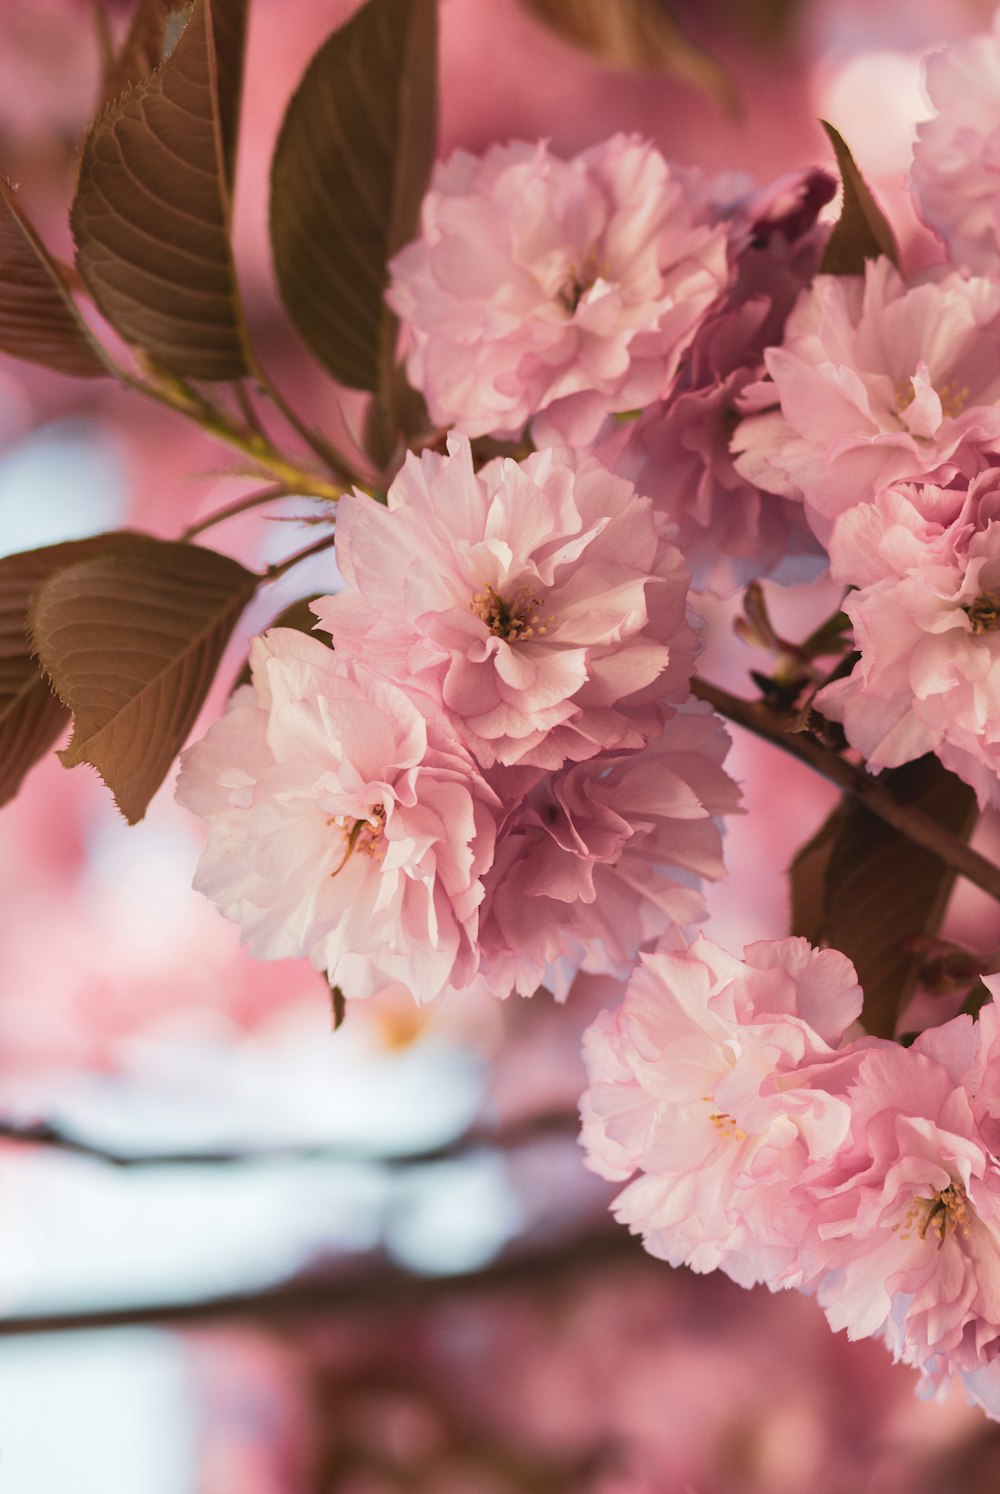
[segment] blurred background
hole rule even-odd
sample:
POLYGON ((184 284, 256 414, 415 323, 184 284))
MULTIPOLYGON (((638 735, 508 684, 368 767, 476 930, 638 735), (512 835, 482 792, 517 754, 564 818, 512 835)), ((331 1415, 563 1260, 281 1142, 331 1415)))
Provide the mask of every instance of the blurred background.
MULTIPOLYGON (((129 830, 89 768, 67 772, 50 756, 3 813, 0 841, 0 1128, 34 1129, 39 1145, 0 1141, 0 1494, 666 1494, 817 1494, 994 1489, 1000 1476, 998 1432, 957 1398, 923 1405, 880 1347, 832 1336, 814 1303, 674 1271, 646 1256, 606 1212, 613 1191, 585 1172, 575 1140, 581 1029, 619 995, 609 981, 579 978, 567 1003, 456 1001, 430 1011, 359 1003, 334 1034, 325 983, 300 963, 255 964, 239 951, 235 930, 190 889, 201 829, 162 789, 143 823, 129 830)), ((914 124, 925 112, 918 63, 931 47, 990 24, 992 6, 964 0, 707 0, 668 7, 680 30, 672 72, 622 73, 575 49, 515 0, 442 0, 442 151, 541 135, 568 154, 623 128, 651 136, 672 160, 764 178, 830 158, 817 115, 836 123, 890 214, 910 270, 938 256, 913 216, 905 186, 914 124)), ((104 384, 0 362, 0 554, 133 523, 170 537, 239 491, 222 450, 172 416, 104 384)), ((70 256, 66 219, 80 139, 97 94, 99 35, 91 0, 4 0, 0 8, 0 167, 55 250, 70 256)), ((235 250, 262 360, 305 413, 337 429, 332 386, 286 327, 273 288, 265 235, 267 163, 284 104, 312 51, 354 6, 335 0, 252 0, 235 250)), ((729 829, 729 881, 710 890, 713 938, 731 948, 788 932, 786 866, 832 805, 830 789, 768 746, 737 734, 730 763, 749 812, 729 829)), ((275 523, 235 519, 211 541, 253 566, 303 545, 293 500, 275 523)), ((729 606, 711 605, 704 673, 738 691, 756 660, 732 638, 729 606)), ((792 595, 767 587, 775 621, 794 639, 831 610, 836 595, 822 584, 792 595)), ((337 584, 325 555, 294 574, 245 625, 259 629, 288 601, 337 584)), ((950 926, 982 947, 1000 940, 990 909, 970 892, 956 901, 950 926)), ((126 0, 104 0, 112 32, 128 17, 126 0)), ((246 639, 235 641, 220 678, 236 677, 246 639)), ((217 690, 199 730, 222 708, 217 690)))

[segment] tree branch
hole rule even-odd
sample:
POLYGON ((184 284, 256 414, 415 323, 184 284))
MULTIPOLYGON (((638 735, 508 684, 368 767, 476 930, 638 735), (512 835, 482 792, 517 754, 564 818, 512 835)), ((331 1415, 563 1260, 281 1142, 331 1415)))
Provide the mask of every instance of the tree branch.
POLYGON ((428 1165, 462 1158, 477 1150, 511 1151, 554 1136, 575 1136, 579 1129, 579 1117, 575 1112, 555 1111, 533 1115, 500 1130, 474 1126, 459 1136, 437 1146, 414 1151, 386 1155, 340 1144, 288 1145, 245 1150, 185 1151, 131 1154, 118 1152, 81 1139, 45 1121, 21 1122, 0 1118, 0 1142, 42 1147, 85 1157, 119 1169, 270 1163, 276 1161, 317 1161, 398 1169, 428 1165))
POLYGON ((1000 869, 920 810, 900 803, 877 779, 806 734, 791 730, 791 718, 763 701, 750 701, 733 695, 710 682, 697 677, 691 682, 694 695, 712 705, 721 715, 799 759, 914 843, 936 854, 945 865, 1000 901, 1000 869))
POLYGON ((527 1251, 519 1249, 481 1269, 442 1277, 415 1276, 381 1260, 329 1277, 304 1277, 254 1291, 232 1293, 186 1302, 150 1303, 59 1312, 15 1315, 0 1319, 0 1339, 58 1333, 138 1326, 180 1328, 221 1319, 270 1320, 349 1312, 377 1312, 423 1306, 443 1298, 488 1292, 514 1286, 564 1282, 568 1272, 620 1260, 631 1260, 633 1269, 648 1261, 635 1237, 609 1221, 571 1238, 527 1251))

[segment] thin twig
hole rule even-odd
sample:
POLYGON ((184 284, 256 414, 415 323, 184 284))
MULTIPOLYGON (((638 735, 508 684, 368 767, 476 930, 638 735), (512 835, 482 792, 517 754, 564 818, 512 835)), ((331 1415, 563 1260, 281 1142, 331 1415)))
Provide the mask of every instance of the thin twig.
POLYGON ((254 376, 261 390, 280 413, 287 423, 331 471, 349 485, 356 483, 359 479, 359 475, 345 458, 328 439, 307 425, 290 404, 280 390, 258 364, 254 369, 254 376))
POLYGON ((0 1141, 45 1148, 89 1158, 119 1169, 191 1166, 261 1165, 277 1162, 321 1161, 332 1163, 374 1166, 394 1170, 424 1166, 460 1159, 480 1149, 506 1153, 554 1136, 575 1136, 579 1129, 579 1118, 575 1112, 558 1111, 536 1114, 500 1130, 477 1126, 440 1145, 419 1150, 386 1155, 338 1143, 292 1144, 240 1150, 233 1149, 161 1152, 129 1154, 89 1142, 47 1121, 27 1122, 0 1119, 0 1141))
POLYGON ((301 496, 292 493, 282 484, 276 484, 247 495, 202 518, 182 531, 179 537, 180 542, 187 542, 207 529, 249 510, 269 502, 292 496, 301 496))
POLYGON ((706 680, 695 678, 692 682, 693 694, 712 705, 720 714, 799 759, 914 843, 936 854, 945 865, 1000 901, 1000 869, 919 809, 899 802, 877 779, 809 736, 792 730, 792 719, 763 701, 750 701, 733 695, 706 680))
POLYGON ((275 580, 301 562, 332 547, 335 542, 335 534, 328 534, 319 540, 281 561, 269 565, 262 579, 269 582, 275 580))

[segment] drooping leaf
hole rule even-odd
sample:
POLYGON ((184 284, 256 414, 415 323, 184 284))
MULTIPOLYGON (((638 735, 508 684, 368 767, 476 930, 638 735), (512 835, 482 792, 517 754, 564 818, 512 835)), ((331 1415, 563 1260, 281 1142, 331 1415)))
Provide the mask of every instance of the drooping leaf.
POLYGON ((140 819, 186 737, 210 687, 228 638, 260 580, 230 558, 203 547, 131 535, 109 552, 52 574, 36 588, 28 619, 32 643, 59 696, 74 714, 73 737, 61 757, 67 767, 86 761, 98 769, 130 824, 140 819))
POLYGON ((181 23, 190 16, 191 0, 139 0, 123 42, 105 73, 101 93, 102 106, 109 105, 138 83, 145 81, 166 58, 178 39, 181 23))
POLYGON ((289 316, 317 358, 342 385, 374 392, 385 389, 391 376, 397 322, 384 302, 388 260, 414 236, 433 161, 436 129, 436 66, 437 36, 435 0, 369 0, 347 24, 333 34, 314 57, 288 107, 276 147, 271 180, 270 229, 278 284, 289 316))
POLYGON ((833 146, 842 183, 842 203, 840 216, 826 244, 820 266, 821 273, 841 275, 863 274, 865 261, 885 255, 898 267, 899 257, 897 244, 891 227, 860 172, 848 147, 836 128, 822 119, 821 124, 833 146))
POLYGON ((231 183, 247 0, 196 0, 189 23, 164 64, 99 115, 84 143, 78 187, 71 218, 80 272, 103 315, 127 340, 144 350, 154 364, 175 375, 208 380, 236 380, 250 368, 230 242, 231 183))
MULTIPOLYGON (((937 932, 956 875, 935 854, 920 847, 860 805, 846 798, 796 858, 791 871, 793 932, 841 950, 854 962, 865 994, 862 1022, 869 1032, 891 1038, 899 1015, 912 993, 920 971, 921 953, 906 947, 906 941, 937 932)), ((976 822, 976 797, 971 789, 930 755, 881 775, 881 782, 899 801, 914 806, 959 836, 967 837, 976 822)))
POLYGON ((58 570, 106 550, 122 539, 121 535, 106 534, 0 558, 0 805, 15 796, 26 772, 53 744, 69 720, 69 712, 49 685, 32 653, 27 631, 27 616, 33 593, 40 582, 58 570))
POLYGON ((707 91, 732 115, 740 111, 740 100, 735 84, 724 66, 688 34, 660 0, 521 0, 529 12, 564 39, 594 55, 611 67, 638 70, 661 70, 707 91))
MULTIPOLYGON (((310 603, 318 598, 319 593, 313 596, 293 602, 286 607, 266 625, 267 629, 278 627, 288 628, 307 633, 324 643, 330 641, 322 634, 312 632, 318 620, 316 614, 311 609, 310 603)), ((252 682, 252 676, 250 662, 248 657, 233 683, 232 690, 252 682)))
POLYGON ((0 352, 77 377, 100 377, 108 374, 99 345, 80 316, 55 259, 50 255, 19 206, 14 188, 6 179, 0 178, 0 352))

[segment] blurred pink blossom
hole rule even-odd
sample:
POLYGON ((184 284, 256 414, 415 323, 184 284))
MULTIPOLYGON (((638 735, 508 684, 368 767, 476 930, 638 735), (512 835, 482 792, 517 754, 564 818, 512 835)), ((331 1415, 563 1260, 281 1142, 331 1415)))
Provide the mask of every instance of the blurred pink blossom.
POLYGON ((937 112, 918 126, 913 158, 912 183, 921 216, 946 244, 952 262, 977 274, 995 273, 1000 267, 1000 12, 990 34, 964 37, 925 59, 925 88, 937 112))

